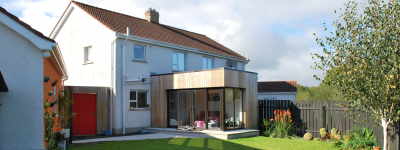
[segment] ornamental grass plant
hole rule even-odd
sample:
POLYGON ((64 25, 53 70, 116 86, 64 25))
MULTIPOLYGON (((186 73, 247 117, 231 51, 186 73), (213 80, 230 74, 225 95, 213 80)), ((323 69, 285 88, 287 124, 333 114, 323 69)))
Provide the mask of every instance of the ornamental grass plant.
POLYGON ((291 112, 288 110, 274 110, 275 119, 265 120, 264 121, 264 127, 266 128, 266 132, 265 130, 264 134, 266 136, 281 138, 290 138, 293 136, 294 132, 294 128, 291 117, 291 112))

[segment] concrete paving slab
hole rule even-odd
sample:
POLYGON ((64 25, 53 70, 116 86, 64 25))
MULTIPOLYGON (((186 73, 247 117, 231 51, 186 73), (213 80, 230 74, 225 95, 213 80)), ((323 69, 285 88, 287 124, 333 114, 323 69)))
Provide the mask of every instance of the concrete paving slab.
POLYGON ((178 135, 169 134, 161 133, 157 133, 155 134, 145 134, 141 135, 123 136, 118 137, 102 138, 92 139, 78 140, 72 141, 73 144, 80 143, 87 143, 96 142, 115 141, 120 141, 135 140, 154 139, 174 138, 202 138, 197 136, 178 135))

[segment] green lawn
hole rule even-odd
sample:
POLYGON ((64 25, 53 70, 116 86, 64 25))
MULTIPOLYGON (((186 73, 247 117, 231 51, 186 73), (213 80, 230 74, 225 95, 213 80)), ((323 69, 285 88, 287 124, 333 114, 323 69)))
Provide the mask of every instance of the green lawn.
POLYGON ((317 141, 307 141, 300 139, 285 139, 273 138, 258 136, 259 137, 244 138, 229 140, 210 139, 198 138, 184 138, 162 139, 143 140, 127 141, 105 142, 98 143, 80 144, 74 144, 70 146, 69 150, 96 150, 127 149, 143 150, 158 149, 167 150, 169 149, 174 150, 179 149, 186 150, 193 149, 191 150, 210 149, 236 149, 240 150, 247 149, 253 149, 288 150, 300 150, 302 149, 307 150, 311 149, 316 150, 323 150, 336 149, 332 147, 332 143, 317 141))

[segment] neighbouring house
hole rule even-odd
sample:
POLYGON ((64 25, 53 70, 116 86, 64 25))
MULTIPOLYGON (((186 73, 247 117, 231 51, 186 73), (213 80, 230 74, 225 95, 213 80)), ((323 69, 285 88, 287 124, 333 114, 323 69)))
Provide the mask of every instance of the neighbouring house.
MULTIPOLYGON (((58 93, 62 88, 62 81, 67 78, 67 71, 63 62, 63 59, 57 44, 54 40, 47 37, 5 10, 4 8, 0 7, 0 102, 0 149, 43 149, 48 145, 44 139, 44 101, 53 102, 56 100, 58 93), (56 86, 51 86, 57 80, 56 86), (46 78, 49 81, 45 82, 46 78)), ((57 105, 49 108, 51 114, 54 112, 58 113, 57 105)), ((59 125, 56 120, 55 126, 59 125)))
POLYGON ((259 82, 258 83, 258 99, 269 100, 296 100, 297 88, 297 81, 261 81, 259 82))
POLYGON ((69 79, 65 83, 66 88, 71 89, 71 97, 74 101, 72 108, 75 115, 72 120, 72 135, 86 135, 103 134, 107 131, 111 131, 111 134, 122 134, 140 131, 145 127, 172 128, 181 128, 186 125, 206 130, 257 129, 257 73, 245 71, 245 66, 249 60, 206 36, 165 25, 159 22, 160 13, 153 9, 146 10, 145 15, 146 20, 77 2, 71 1, 58 23, 49 37, 57 40, 60 46, 70 73, 69 79), (80 118, 88 116, 86 120, 80 118))

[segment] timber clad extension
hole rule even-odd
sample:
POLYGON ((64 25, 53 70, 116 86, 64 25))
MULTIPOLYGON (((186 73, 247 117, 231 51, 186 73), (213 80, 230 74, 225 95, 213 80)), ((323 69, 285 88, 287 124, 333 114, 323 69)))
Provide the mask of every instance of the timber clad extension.
POLYGON ((257 79, 257 73, 233 70, 229 69, 221 68, 220 69, 216 69, 200 71, 190 72, 171 74, 161 75, 157 75, 151 76, 152 83, 151 84, 151 94, 152 92, 151 101, 151 126, 154 127, 167 128, 167 90, 176 89, 188 89, 205 88, 228 87, 239 88, 243 89, 243 109, 244 129, 257 129, 257 85, 256 87, 257 79))

